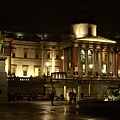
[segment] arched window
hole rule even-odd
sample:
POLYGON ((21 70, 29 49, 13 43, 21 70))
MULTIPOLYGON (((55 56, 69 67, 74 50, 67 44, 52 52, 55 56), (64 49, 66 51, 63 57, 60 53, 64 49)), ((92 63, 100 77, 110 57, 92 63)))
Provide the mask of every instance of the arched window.
POLYGON ((88 50, 88 62, 92 62, 92 50, 88 50))
POLYGON ((85 52, 83 48, 80 53, 82 63, 83 62, 85 61, 85 52))

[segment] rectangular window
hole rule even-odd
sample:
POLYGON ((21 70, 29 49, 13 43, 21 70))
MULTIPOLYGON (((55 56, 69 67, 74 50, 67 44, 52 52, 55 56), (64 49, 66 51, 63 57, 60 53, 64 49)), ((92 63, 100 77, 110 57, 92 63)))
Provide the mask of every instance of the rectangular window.
POLYGON ((15 57, 15 53, 13 51, 12 55, 13 59, 15 57))
POLYGON ((50 59, 50 52, 48 52, 47 55, 47 59, 50 59))
POLYGON ((28 66, 29 65, 22 65, 23 75, 23 76, 27 76, 28 66))
POLYGON ((23 71, 23 76, 27 76, 27 71, 23 71))
POLYGON ((35 56, 36 59, 38 59, 38 53, 36 53, 35 56))
POLYGON ((35 76, 39 76, 39 68, 35 68, 35 76))
POLYGON ((12 68, 12 75, 15 75, 15 68, 12 68))
POLYGON ((59 59, 59 55, 57 53, 56 55, 56 59, 59 59))
POLYGON ((17 65, 15 65, 11 64, 11 74, 14 75, 16 74, 16 71, 17 65))
POLYGON ((27 51, 25 51, 24 54, 24 58, 27 58, 27 51))
POLYGON ((107 55, 106 53, 104 57, 105 59, 103 60, 107 61, 107 55))

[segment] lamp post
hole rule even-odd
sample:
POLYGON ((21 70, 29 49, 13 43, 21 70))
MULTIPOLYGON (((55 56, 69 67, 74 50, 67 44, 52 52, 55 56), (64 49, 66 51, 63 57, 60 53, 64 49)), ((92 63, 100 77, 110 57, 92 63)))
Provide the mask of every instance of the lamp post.
POLYGON ((47 72, 47 78, 49 73, 48 66, 49 68, 49 62, 46 62, 47 72))
POLYGON ((91 85, 92 75, 92 71, 93 65, 91 64, 89 65, 90 71, 90 75, 89 88, 89 92, 88 90, 89 93, 89 97, 91 94, 91 85))
POLYGON ((61 56, 62 62, 62 66, 63 64, 62 68, 62 72, 64 72, 64 56, 61 56))
POLYGON ((92 79, 92 71, 93 65, 91 64, 89 65, 90 71, 90 79, 92 79))

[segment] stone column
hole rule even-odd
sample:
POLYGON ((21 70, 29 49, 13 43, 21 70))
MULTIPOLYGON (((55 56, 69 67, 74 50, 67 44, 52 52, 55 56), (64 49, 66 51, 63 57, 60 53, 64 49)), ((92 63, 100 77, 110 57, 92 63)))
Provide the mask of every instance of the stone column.
POLYGON ((67 65, 68 65, 67 56, 67 48, 65 48, 64 51, 64 64, 65 62, 64 67, 64 72, 68 72, 67 65))
POLYGON ((11 55, 7 56, 7 60, 8 68, 8 75, 12 74, 11 73, 11 56, 9 56, 11 55))
POLYGON ((0 102, 4 102, 7 101, 8 88, 7 79, 7 75, 5 71, 5 62, 6 56, 4 56, 4 55, 0 53, 0 102))
POLYGON ((12 44, 13 38, 5 38, 4 40, 7 44, 7 46, 5 48, 5 53, 7 57, 7 63, 6 63, 8 67, 7 70, 8 75, 12 74, 11 73, 11 56, 12 44))
POLYGON ((81 90, 81 86, 78 86, 78 102, 80 100, 80 96, 81 90))
POLYGON ((92 59, 93 69, 92 67, 93 71, 92 74, 93 72, 93 78, 95 75, 95 50, 96 46, 94 44, 93 47, 92 59))
POLYGON ((113 63, 112 61, 113 65, 113 76, 116 77, 117 76, 116 71, 116 51, 117 53, 116 49, 113 49, 113 57, 112 55, 113 59, 113 63))
POLYGON ((73 47, 71 47, 73 46, 69 47, 69 57, 70 55, 69 60, 70 73, 71 77, 73 77, 73 47))
POLYGON ((110 71, 110 66, 109 61, 109 57, 110 51, 109 53, 110 49, 108 46, 107 53, 107 77, 109 77, 110 71))
POLYGON ((101 78, 103 65, 102 62, 102 51, 103 47, 101 46, 100 45, 99 56, 99 75, 101 78))
POLYGON ((63 65, 63 73, 64 71, 64 67, 65 59, 64 48, 63 49, 63 61, 62 59, 63 65))
POLYGON ((81 52, 82 46, 83 45, 79 44, 78 49, 78 76, 80 77, 81 76, 83 71, 82 70, 81 57, 81 52))
POLYGON ((42 75, 45 74, 46 70, 45 72, 45 61, 46 63, 45 59, 46 51, 44 47, 44 45, 41 46, 41 52, 42 50, 41 55, 41 61, 42 59, 41 63, 41 67, 42 75))
POLYGON ((55 72, 55 49, 52 49, 52 72, 55 72))
POLYGON ((67 89, 65 85, 64 87, 64 97, 66 101, 67 97, 67 91, 66 93, 67 89))
POLYGON ((85 76, 88 76, 88 53, 89 45, 86 45, 85 52, 85 76))

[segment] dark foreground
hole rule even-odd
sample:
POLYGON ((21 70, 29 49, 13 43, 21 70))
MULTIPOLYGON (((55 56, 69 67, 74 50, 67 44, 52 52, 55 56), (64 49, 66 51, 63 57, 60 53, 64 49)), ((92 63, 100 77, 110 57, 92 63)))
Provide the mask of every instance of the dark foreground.
POLYGON ((78 112, 78 114, 81 114, 85 116, 92 116, 94 117, 107 119, 112 120, 119 120, 120 116, 120 101, 80 101, 76 106, 76 108, 78 112))
POLYGON ((20 102, 14 102, 0 103, 0 120, 119 120, 120 114, 120 105, 119 107, 115 105, 115 107, 113 104, 113 107, 109 107, 107 106, 104 110, 104 105, 98 108, 94 103, 91 103, 91 105, 88 105, 84 103, 79 106, 79 108, 76 108, 76 105, 70 105, 69 106, 68 101, 54 101, 55 106, 51 106, 51 105, 50 101, 32 101, 28 102, 26 101, 22 101, 20 102), (92 108, 92 104, 94 105, 92 108))

